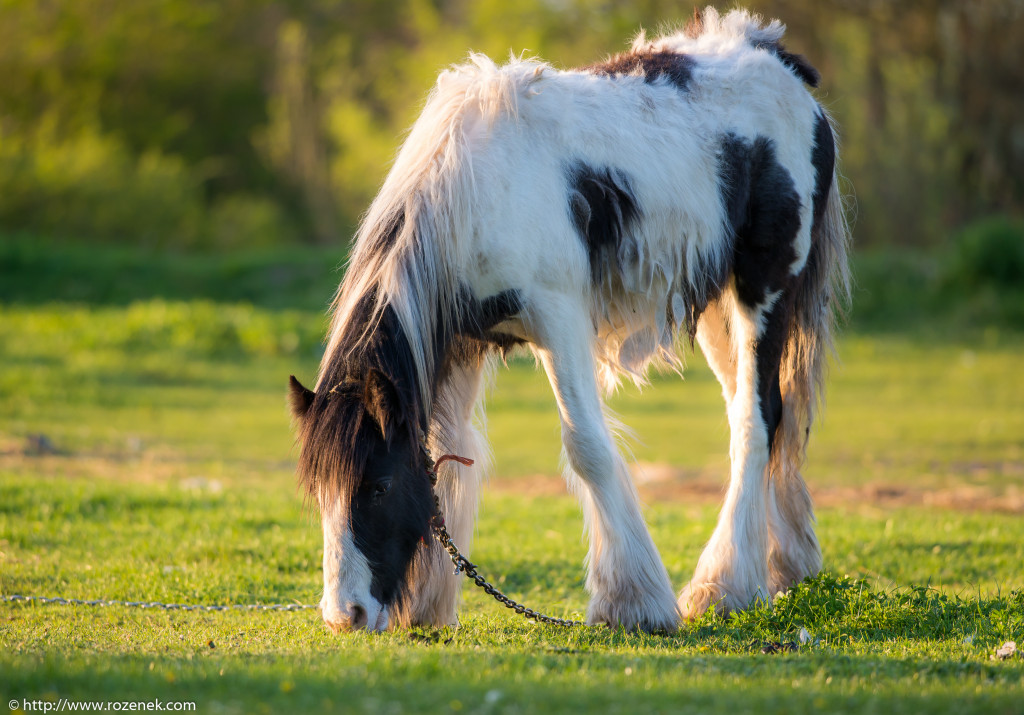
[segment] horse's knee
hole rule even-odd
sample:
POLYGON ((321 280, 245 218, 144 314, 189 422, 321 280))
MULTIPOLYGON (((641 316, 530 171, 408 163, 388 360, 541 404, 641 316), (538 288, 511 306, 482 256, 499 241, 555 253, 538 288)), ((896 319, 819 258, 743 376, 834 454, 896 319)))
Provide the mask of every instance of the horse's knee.
POLYGON ((563 442, 569 464, 575 473, 589 483, 599 482, 614 471, 615 463, 615 452, 609 436, 604 430, 589 426, 563 426, 563 442))

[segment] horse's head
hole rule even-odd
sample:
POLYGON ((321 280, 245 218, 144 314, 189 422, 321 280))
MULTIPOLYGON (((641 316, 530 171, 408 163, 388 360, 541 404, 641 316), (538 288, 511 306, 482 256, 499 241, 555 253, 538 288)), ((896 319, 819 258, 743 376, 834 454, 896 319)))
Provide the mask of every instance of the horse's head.
POLYGON ((337 386, 314 393, 291 377, 291 405, 302 445, 298 471, 311 498, 315 498, 321 513, 324 537, 322 617, 331 630, 384 630, 407 593, 408 573, 421 540, 429 537, 430 521, 435 507, 419 438, 419 419, 405 410, 408 404, 392 381, 374 369, 362 376, 348 378, 337 386))

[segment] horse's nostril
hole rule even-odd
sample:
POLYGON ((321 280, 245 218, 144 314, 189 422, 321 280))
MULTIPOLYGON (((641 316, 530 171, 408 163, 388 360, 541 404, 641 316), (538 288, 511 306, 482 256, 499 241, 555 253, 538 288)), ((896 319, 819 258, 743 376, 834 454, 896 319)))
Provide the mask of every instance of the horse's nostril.
POLYGON ((368 619, 366 609, 362 606, 355 603, 347 603, 345 609, 347 613, 351 629, 356 630, 366 628, 368 619))

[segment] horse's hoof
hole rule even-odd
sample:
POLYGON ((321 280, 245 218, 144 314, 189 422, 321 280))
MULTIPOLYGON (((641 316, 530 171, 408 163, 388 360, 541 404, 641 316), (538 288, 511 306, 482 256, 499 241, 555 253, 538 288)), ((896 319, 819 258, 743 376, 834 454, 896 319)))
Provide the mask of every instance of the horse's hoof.
POLYGON ((653 605, 615 605, 607 603, 599 604, 592 602, 588 610, 587 625, 597 625, 604 624, 613 629, 621 627, 631 632, 660 633, 669 633, 677 631, 679 627, 679 614, 674 603, 669 607, 653 605))
POLYGON ((722 615, 727 613, 725 596, 719 584, 712 583, 691 581, 681 592, 677 602, 679 611, 685 621, 693 621, 701 616, 712 607, 722 615))
POLYGON ((717 581, 698 581, 694 579, 681 592, 678 599, 678 608, 684 619, 688 621, 695 620, 711 609, 723 617, 733 612, 745 610, 761 601, 770 600, 767 586, 758 586, 748 593, 743 589, 732 587, 717 581))

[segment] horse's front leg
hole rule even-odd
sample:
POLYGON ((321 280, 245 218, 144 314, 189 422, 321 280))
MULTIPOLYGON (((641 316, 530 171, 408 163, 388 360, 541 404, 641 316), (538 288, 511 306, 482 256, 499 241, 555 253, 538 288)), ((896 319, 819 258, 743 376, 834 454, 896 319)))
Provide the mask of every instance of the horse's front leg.
MULTIPOLYGON (((474 460, 473 466, 464 466, 454 461, 447 461, 438 467, 438 481, 436 488, 447 530, 464 555, 469 556, 477 511, 479 486, 489 468, 489 452, 482 430, 482 389, 486 360, 477 354, 453 366, 438 388, 432 411, 433 415, 428 443, 429 450, 435 458, 444 454, 454 454, 474 460)), ((458 624, 457 610, 463 577, 455 572, 449 555, 434 538, 429 538, 417 554, 410 573, 409 590, 395 615, 395 621, 405 627, 416 625, 440 626, 458 624)))
POLYGON ((669 579, 642 517, 638 496, 624 460, 616 448, 604 414, 595 373, 592 322, 585 309, 567 299, 546 301, 544 311, 534 310, 534 331, 540 357, 556 395, 560 415, 563 445, 571 474, 566 476, 574 482, 582 504, 589 541, 587 585, 591 598, 588 608, 588 622, 651 631, 677 629, 679 616, 669 579))
POLYGON ((777 295, 761 305, 751 308, 735 302, 729 319, 729 331, 735 359, 734 383, 723 379, 731 435, 730 446, 731 468, 730 483, 716 528, 701 556, 691 582, 683 590, 677 603, 685 618, 694 618, 712 606, 722 613, 744 609, 757 600, 769 598, 768 536, 768 471, 771 437, 778 422, 782 399, 778 394, 778 370, 788 318, 786 302, 777 295))

